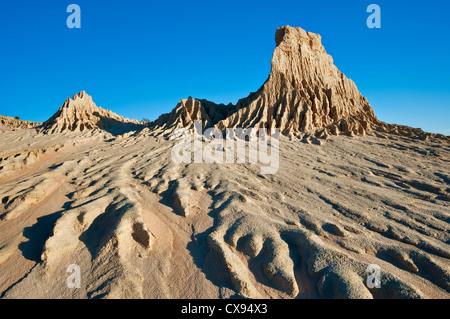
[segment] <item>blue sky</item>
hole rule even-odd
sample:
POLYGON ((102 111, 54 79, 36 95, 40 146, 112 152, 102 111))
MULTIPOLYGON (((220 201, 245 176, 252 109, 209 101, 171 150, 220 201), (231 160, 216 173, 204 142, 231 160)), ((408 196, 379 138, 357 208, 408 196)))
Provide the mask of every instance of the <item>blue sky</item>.
POLYGON ((332 55, 338 68, 353 80, 372 105, 379 119, 389 122, 419 127, 427 131, 450 134, 450 35, 450 2, 441 0, 416 1, 408 0, 376 0, 304 1, 270 0, 248 1, 244 0, 174 1, 131 0, 124 1, 88 0, 43 0, 39 1, 3 0, 0 5, 0 114, 36 121, 46 121, 68 97, 82 90, 92 95, 97 105, 110 109, 123 116, 140 120, 144 117, 154 119, 172 109, 180 99, 189 97, 205 98, 218 103, 236 102, 261 86, 270 72, 270 61, 275 44, 274 37, 276 28, 283 25, 298 26, 321 35, 327 52, 332 55), (381 7, 382 29, 368 29, 366 7, 374 2, 381 7), (81 29, 68 29, 66 7, 73 2, 81 7, 81 29))

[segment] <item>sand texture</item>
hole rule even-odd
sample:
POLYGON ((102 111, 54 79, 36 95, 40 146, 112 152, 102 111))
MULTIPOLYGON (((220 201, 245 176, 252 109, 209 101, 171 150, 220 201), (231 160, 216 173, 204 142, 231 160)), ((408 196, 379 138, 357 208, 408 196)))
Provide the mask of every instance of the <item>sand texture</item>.
POLYGON ((220 105, 201 99, 185 98, 169 113, 146 125, 96 106, 91 97, 84 91, 67 100, 49 121, 41 124, 0 117, 0 298, 393 298, 450 298, 450 137, 379 121, 366 98, 361 95, 353 82, 340 72, 322 46, 320 36, 298 28, 282 27, 276 33, 271 73, 262 87, 234 105, 220 105), (203 120, 203 128, 277 128, 281 130, 279 168, 276 174, 260 174, 260 163, 175 163, 170 155, 176 141, 169 139, 174 128, 193 127, 194 120, 203 120), (75 289, 67 287, 68 265, 77 264, 81 271, 81 286, 75 289), (371 263, 381 268, 381 288, 369 288, 366 281, 371 263))

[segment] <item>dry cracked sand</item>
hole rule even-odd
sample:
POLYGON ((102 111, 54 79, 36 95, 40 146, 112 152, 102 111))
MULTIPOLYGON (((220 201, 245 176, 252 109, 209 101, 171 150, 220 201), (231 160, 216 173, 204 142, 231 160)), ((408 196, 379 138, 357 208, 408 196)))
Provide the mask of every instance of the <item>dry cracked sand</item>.
POLYGON ((261 89, 234 105, 217 105, 208 101, 189 98, 181 101, 173 111, 146 125, 119 116, 94 104, 90 96, 82 92, 67 100, 56 114, 43 124, 0 117, 0 297, 8 298, 450 298, 450 138, 379 121, 367 100, 359 94, 354 83, 337 70, 321 45, 319 36, 297 28, 278 28, 271 74, 261 89), (169 138, 173 128, 192 127, 193 121, 200 119, 208 127, 262 127, 280 130, 279 170, 271 175, 260 174, 260 164, 206 163, 177 164, 172 160, 171 151, 176 142, 169 138), (81 271, 81 287, 76 289, 67 288, 67 266, 77 264, 81 271), (381 288, 368 288, 366 268, 372 264, 380 265, 381 288))

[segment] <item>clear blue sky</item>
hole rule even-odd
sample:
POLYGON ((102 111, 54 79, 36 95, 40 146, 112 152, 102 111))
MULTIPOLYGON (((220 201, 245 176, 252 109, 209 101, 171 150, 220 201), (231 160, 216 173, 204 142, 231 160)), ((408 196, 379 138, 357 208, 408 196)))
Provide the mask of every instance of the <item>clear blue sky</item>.
POLYGON ((250 1, 246 0, 172 1, 133 0, 122 1, 90 0, 28 0, 1 0, 0 8, 0 114, 36 121, 46 121, 68 97, 82 90, 92 95, 97 105, 113 110, 123 116, 140 120, 144 117, 154 119, 172 109, 180 99, 190 96, 222 103, 235 102, 261 86, 270 72, 270 61, 275 44, 274 37, 276 28, 283 25, 298 26, 321 35, 326 49, 333 57, 338 68, 356 82, 359 89, 368 99, 381 120, 418 127, 428 131, 450 133, 450 2, 445 0, 414 1, 410 0, 342 0, 338 1, 268 0, 250 1), (371 2, 381 6, 382 29, 368 29, 366 8, 371 2), (73 2, 81 7, 81 29, 68 29, 66 8, 73 2))

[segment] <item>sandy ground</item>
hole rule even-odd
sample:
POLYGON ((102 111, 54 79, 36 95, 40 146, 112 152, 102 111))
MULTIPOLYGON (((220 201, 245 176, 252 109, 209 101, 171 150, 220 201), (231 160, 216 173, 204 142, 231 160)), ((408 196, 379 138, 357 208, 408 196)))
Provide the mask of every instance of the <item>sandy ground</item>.
POLYGON ((280 139, 280 168, 275 175, 260 175, 260 164, 175 164, 170 157, 174 142, 153 134, 148 129, 119 136, 103 133, 38 135, 34 129, 0 132, 0 297, 5 298, 225 298, 238 297, 261 298, 450 298, 450 144, 435 140, 423 141, 382 133, 377 136, 351 137, 341 136, 329 137, 318 145, 284 137, 280 139), (368 264, 378 264, 381 270, 381 287, 369 289, 366 284, 368 264), (67 266, 78 264, 81 271, 81 287, 77 289, 67 288, 67 266))

